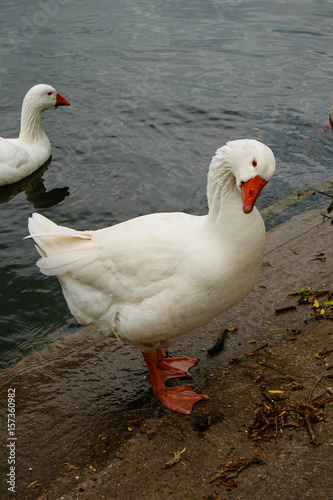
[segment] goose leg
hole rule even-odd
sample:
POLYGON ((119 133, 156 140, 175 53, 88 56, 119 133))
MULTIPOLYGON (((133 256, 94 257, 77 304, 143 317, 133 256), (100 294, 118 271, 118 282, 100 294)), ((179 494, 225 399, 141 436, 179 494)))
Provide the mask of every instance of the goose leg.
POLYGON ((162 351, 159 348, 156 352, 156 363, 158 371, 162 379, 170 379, 180 377, 192 377, 188 370, 190 368, 196 364, 200 360, 188 357, 168 358, 163 357, 162 351))
POLYGON ((198 394, 193 391, 190 385, 170 387, 166 387, 161 378, 157 365, 157 359, 158 355, 156 350, 152 353, 143 353, 143 356, 148 368, 151 383, 154 395, 162 402, 162 404, 173 411, 185 414, 190 414, 194 403, 204 399, 208 399, 208 397, 202 394, 198 394))

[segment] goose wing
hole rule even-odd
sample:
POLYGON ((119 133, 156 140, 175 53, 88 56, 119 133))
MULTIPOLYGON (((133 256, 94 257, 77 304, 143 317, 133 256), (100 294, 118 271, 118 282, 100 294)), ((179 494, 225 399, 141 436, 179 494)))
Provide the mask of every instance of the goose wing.
MULTIPOLYGON (((30 231, 41 257, 37 263, 44 274, 64 277, 68 274, 78 282, 104 292, 115 300, 129 303, 143 300, 159 293, 169 287, 176 289, 180 284, 192 280, 196 271, 195 264, 202 263, 202 249, 198 252, 198 246, 202 248, 202 239, 195 238, 198 221, 203 218, 180 213, 170 213, 168 214, 155 214, 139 217, 111 227, 95 231, 86 231, 80 232, 54 224, 50 220, 45 226, 30 223, 30 231)), ((34 213, 34 219, 43 217, 34 213)))
POLYGON ((15 144, 15 143, 3 138, 0 138, 0 185, 15 182, 17 175, 18 171, 24 166, 25 167, 30 161, 30 157, 27 151, 15 144))

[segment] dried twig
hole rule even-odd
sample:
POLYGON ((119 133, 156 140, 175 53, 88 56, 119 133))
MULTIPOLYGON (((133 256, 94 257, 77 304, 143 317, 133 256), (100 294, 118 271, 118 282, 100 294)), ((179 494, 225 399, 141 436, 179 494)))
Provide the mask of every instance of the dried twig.
POLYGON ((333 196, 329 194, 319 190, 314 189, 312 190, 320 194, 324 195, 333 199, 333 196))
POLYGON ((311 401, 312 399, 313 394, 317 386, 321 381, 322 379, 325 375, 322 375, 316 382, 314 386, 311 391, 308 401, 311 401))
POLYGON ((268 345, 268 343, 265 343, 265 344, 257 348, 253 351, 248 352, 244 353, 244 355, 234 358, 230 361, 230 363, 235 364, 236 364, 243 359, 244 359, 245 356, 253 356, 257 354, 259 350, 266 348, 268 345))
POLYGON ((273 407, 277 406, 276 405, 275 401, 263 391, 262 390, 262 394, 269 403, 272 404, 273 407))
POLYGON ((311 442, 314 444, 318 445, 321 443, 319 443, 312 427, 311 422, 309 416, 306 416, 305 419, 306 424, 309 434, 311 438, 311 442))
POLYGON ((275 310, 275 314, 278 315, 286 313, 292 311, 296 310, 296 305, 292 305, 288 306, 281 308, 275 310))
POLYGON ((233 487, 237 486, 235 479, 239 473, 247 467, 256 464, 262 465, 265 462, 256 457, 250 460, 246 460, 243 456, 238 461, 225 463, 220 466, 215 474, 212 475, 210 482, 213 482, 220 479, 221 484, 227 487, 233 487))

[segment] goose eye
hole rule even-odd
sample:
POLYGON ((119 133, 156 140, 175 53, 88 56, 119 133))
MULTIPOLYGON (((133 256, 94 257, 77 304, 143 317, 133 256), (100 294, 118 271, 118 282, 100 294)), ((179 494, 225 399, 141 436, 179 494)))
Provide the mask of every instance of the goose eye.
POLYGON ((47 93, 47 95, 51 96, 52 94, 51 90, 50 92, 47 93))
POLYGON ((255 160, 252 161, 252 166, 255 168, 257 165, 257 161, 255 160))

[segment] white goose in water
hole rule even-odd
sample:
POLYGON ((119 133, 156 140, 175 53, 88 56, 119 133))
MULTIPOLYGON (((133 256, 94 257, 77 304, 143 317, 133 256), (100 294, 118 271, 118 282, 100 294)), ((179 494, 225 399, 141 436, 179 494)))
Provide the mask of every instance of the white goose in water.
POLYGON ((260 273, 265 243, 265 229, 263 221, 254 204, 262 188, 275 172, 275 159, 271 149, 256 140, 245 139, 232 141, 218 149, 210 164, 208 179, 209 214, 204 216, 196 216, 183 213, 161 213, 146 215, 103 229, 92 231, 78 231, 57 225, 36 212, 29 220, 29 231, 41 256, 37 263, 42 273, 58 277, 71 312, 81 324, 88 325, 103 333, 135 346, 141 350, 147 365, 154 394, 171 410, 186 414, 190 413, 194 403, 207 397, 193 391, 190 386, 165 387, 162 379, 189 376, 188 369, 198 361, 191 358, 163 358, 161 350, 174 344, 182 335, 202 325, 241 301, 252 289, 260 273))
POLYGON ((27 93, 23 101, 21 115, 21 124, 19 137, 14 139, 7 139, 0 137, 0 186, 14 183, 29 175, 43 165, 49 158, 51 154, 51 144, 42 127, 42 120, 41 116, 42 112, 48 109, 57 109, 58 106, 66 106, 70 105, 69 101, 59 94, 52 86, 44 84, 38 84, 31 88, 27 93))

